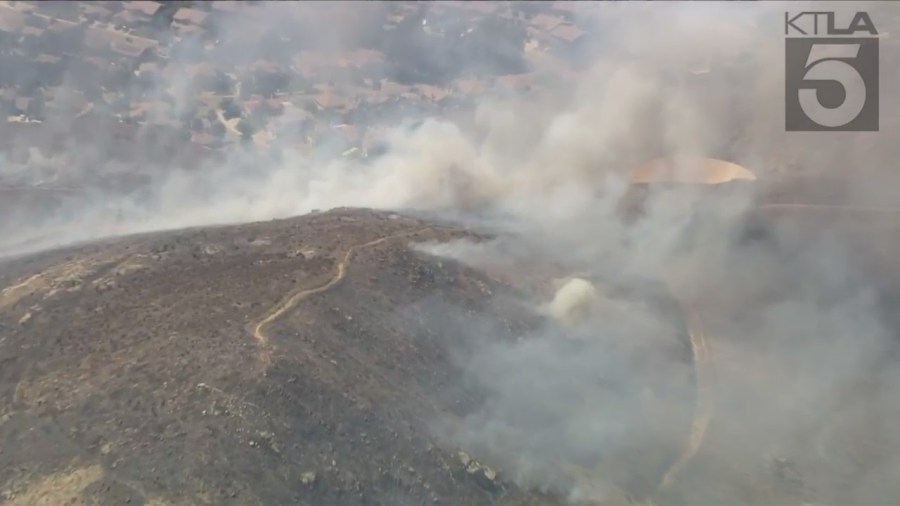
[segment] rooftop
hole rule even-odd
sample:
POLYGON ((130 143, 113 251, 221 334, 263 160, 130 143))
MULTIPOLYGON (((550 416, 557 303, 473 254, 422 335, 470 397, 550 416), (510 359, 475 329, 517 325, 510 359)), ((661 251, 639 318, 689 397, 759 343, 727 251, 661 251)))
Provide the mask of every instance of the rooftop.
POLYGON ((203 24, 209 14, 207 12, 191 8, 181 8, 174 14, 174 20, 183 23, 199 25, 203 24))
POLYGON ((24 27, 24 15, 19 11, 0 5, 0 31, 11 33, 17 33, 24 27))
POLYGON ((131 1, 124 2, 125 9, 134 11, 138 11, 149 16, 153 16, 162 6, 162 4, 158 2, 146 0, 137 0, 131 1))
POLYGON ((553 16, 545 14, 539 14, 530 20, 530 25, 536 28, 550 32, 565 21, 560 16, 553 16))
POLYGON ((557 26, 551 33, 556 37, 571 42, 576 41, 586 34, 585 32, 572 24, 567 23, 557 26))

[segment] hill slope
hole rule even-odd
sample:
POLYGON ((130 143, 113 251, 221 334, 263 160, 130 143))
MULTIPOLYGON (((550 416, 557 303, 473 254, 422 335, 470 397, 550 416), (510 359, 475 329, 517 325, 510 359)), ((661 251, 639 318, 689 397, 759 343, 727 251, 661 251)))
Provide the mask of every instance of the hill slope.
MULTIPOLYGON (((143 237, 17 260, 4 268, 6 288, 0 297, 2 321, 0 394, 3 398, 1 480, 13 504, 28 504, 41 493, 54 505, 76 496, 85 504, 139 503, 282 504, 417 504, 447 497, 470 504, 488 504, 490 497, 473 482, 447 481, 447 455, 430 450, 423 423, 453 400, 429 402, 426 397, 451 375, 438 346, 417 328, 399 326, 389 307, 406 304, 436 288, 422 277, 429 264, 413 259, 404 246, 412 238, 446 238, 456 233, 410 220, 349 213, 304 219, 143 237), (356 252, 344 266, 348 279, 290 312, 291 296, 308 288, 328 285, 352 245, 397 236, 356 252)), ((485 297, 474 273, 445 271, 435 274, 461 302, 476 304, 485 297)))
MULTIPOLYGON (((491 321, 491 339, 515 341, 541 317, 510 301, 519 290, 495 280, 510 273, 487 273, 407 248, 411 242, 442 241, 475 235, 461 228, 400 215, 359 210, 342 210, 271 222, 135 236, 4 261, 0 279, 0 391, 0 490, 12 504, 283 504, 555 504, 551 498, 522 492, 503 472, 497 477, 477 463, 465 465, 459 451, 436 425, 456 424, 485 401, 480 386, 463 380, 459 354, 472 344, 460 329, 477 318, 491 321)), ((613 463, 621 487, 648 492, 674 458, 688 425, 689 404, 635 431, 665 424, 650 453, 628 448, 628 462, 613 463)), ((571 465, 568 480, 595 480, 596 460, 571 465)), ((540 268, 534 263, 523 280, 540 278, 540 268)), ((672 387, 678 380, 661 377, 647 380, 672 387)))

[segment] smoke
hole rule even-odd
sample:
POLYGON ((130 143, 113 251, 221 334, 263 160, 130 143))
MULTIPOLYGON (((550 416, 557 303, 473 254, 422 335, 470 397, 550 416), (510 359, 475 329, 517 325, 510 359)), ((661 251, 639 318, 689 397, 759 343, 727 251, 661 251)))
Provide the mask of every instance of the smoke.
MULTIPOLYGON (((600 481, 639 497, 694 504, 817 502, 837 504, 879 504, 896 499, 900 432, 889 423, 900 410, 898 375, 890 365, 897 333, 884 306, 897 278, 859 261, 859 251, 877 255, 876 240, 778 225, 766 242, 740 241, 738 222, 756 196, 740 189, 712 199, 705 190, 650 191, 642 215, 628 222, 619 216, 631 168, 659 156, 688 161, 710 156, 743 164, 765 182, 789 172, 857 176, 843 179, 841 204, 889 204, 899 183, 887 162, 895 160, 894 123, 899 107, 889 88, 893 70, 882 64, 882 132, 856 135, 828 133, 786 135, 784 131, 783 4, 764 2, 606 3, 583 5, 574 16, 575 22, 594 31, 593 43, 570 57, 578 70, 573 80, 537 58, 531 65, 552 78, 534 93, 480 95, 472 112, 383 112, 393 126, 384 133, 384 154, 362 161, 304 148, 305 134, 277 136, 266 149, 242 143, 211 162, 178 151, 138 126, 138 145, 108 146, 113 130, 82 131, 66 139, 62 156, 34 150, 23 163, 5 158, 0 176, 21 178, 23 166, 55 164, 61 178, 97 182, 82 198, 63 199, 54 212, 18 213, 0 223, 0 253, 40 249, 110 235, 277 218, 342 206, 438 211, 500 233, 492 241, 423 246, 421 250, 513 278, 545 281, 526 302, 543 323, 516 342, 503 341, 481 326, 458 329, 477 350, 457 353, 465 382, 485 390, 485 403, 461 418, 444 437, 495 463, 519 485, 557 492, 575 500, 611 493, 600 481), (695 369, 697 322, 709 347, 711 375, 695 369), (104 186, 112 174, 139 175, 145 183, 123 190, 104 186), (709 418, 695 451, 685 450, 689 433, 704 416, 709 418), (669 485, 658 491, 665 472, 684 454, 690 457, 669 485)), ((318 3, 263 3, 244 18, 231 18, 220 27, 222 45, 186 43, 171 54, 172 69, 146 84, 149 96, 167 96, 174 122, 200 101, 198 78, 188 71, 198 46, 208 60, 246 62, 315 50, 331 58, 347 49, 378 42, 385 4, 373 4, 366 13, 346 17, 339 9, 318 3)), ((420 67, 442 77, 464 75, 470 56, 455 38, 387 46, 408 51, 371 71, 400 80, 420 67), (406 60, 420 63, 411 70, 397 67, 406 60)), ((891 4, 828 2, 829 10, 867 10, 882 33, 892 31, 898 12, 891 4)), ((438 3, 416 7, 426 26, 453 27, 462 19, 438 3)), ((348 72, 328 76, 335 86, 360 86, 348 72)), ((76 124, 72 118, 47 118, 47 129, 76 124)), ((291 85, 315 94, 302 71, 291 85)), ((897 50, 884 40, 882 62, 897 50)))

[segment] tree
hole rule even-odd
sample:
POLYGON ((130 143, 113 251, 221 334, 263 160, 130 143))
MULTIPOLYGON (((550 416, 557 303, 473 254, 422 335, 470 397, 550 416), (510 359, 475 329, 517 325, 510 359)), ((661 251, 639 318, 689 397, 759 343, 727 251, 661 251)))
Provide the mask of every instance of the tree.
POLYGON ((237 123, 236 129, 240 132, 242 140, 252 139, 253 134, 256 133, 256 130, 252 123, 246 119, 242 119, 237 123))
POLYGON ((253 109, 249 119, 253 124, 258 125, 265 125, 269 117, 269 111, 267 105, 264 103, 259 104, 253 109))
POLYGON ((283 72, 279 71, 257 71, 253 79, 254 85, 254 91, 258 94, 270 98, 277 92, 283 90, 288 89, 290 85, 290 76, 283 72))
POLYGON ((217 71, 213 87, 214 92, 220 94, 229 94, 233 92, 234 84, 234 80, 229 76, 223 72, 217 71))
POLYGON ((238 91, 238 97, 240 101, 246 101, 252 96, 253 92, 253 87, 252 78, 248 79, 246 78, 236 84, 238 91))
POLYGON ((241 109, 233 99, 227 98, 221 102, 220 106, 222 110, 223 115, 226 119, 230 119, 237 118, 241 116, 241 109))
POLYGON ((226 134, 226 127, 220 122, 216 121, 210 124, 209 133, 216 138, 220 140, 224 138, 226 134))

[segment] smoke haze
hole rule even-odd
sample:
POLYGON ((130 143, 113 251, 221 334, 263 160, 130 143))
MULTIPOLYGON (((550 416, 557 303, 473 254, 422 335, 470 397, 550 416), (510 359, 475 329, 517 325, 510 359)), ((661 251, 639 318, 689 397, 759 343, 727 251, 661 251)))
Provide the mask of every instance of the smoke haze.
MULTIPOLYGON (((457 355, 466 382, 485 390, 485 402, 440 433, 449 443, 468 448, 524 486, 554 491, 576 500, 604 494, 559 464, 567 461, 645 500, 655 493, 666 467, 681 453, 700 402, 696 384, 711 377, 710 418, 699 450, 658 497, 672 503, 699 504, 777 503, 886 504, 900 498, 900 429, 890 422, 900 416, 900 374, 894 366, 897 338, 895 273, 876 272, 858 251, 888 259, 898 244, 834 233, 806 233, 799 242, 796 228, 776 228, 770 242, 746 244, 737 240, 736 219, 753 206, 753 193, 739 190, 718 199, 700 199, 693 191, 652 193, 642 216, 628 223, 618 216, 632 168, 658 156, 690 161, 709 156, 742 164, 764 182, 790 173, 846 176, 838 194, 840 204, 891 206, 900 187, 896 168, 898 102, 893 86, 898 48, 889 37, 882 42, 881 132, 854 135, 839 133, 789 134, 784 133, 783 2, 608 3, 587 4, 574 12, 574 22, 594 33, 593 43, 571 57, 577 70, 569 80, 537 58, 528 64, 555 77, 538 92, 484 93, 472 110, 395 113, 381 154, 360 160, 338 155, 324 144, 311 151, 301 149, 302 136, 279 136, 266 149, 244 145, 223 149, 217 158, 186 162, 144 131, 124 156, 111 157, 113 132, 84 130, 64 136, 65 149, 53 157, 34 149, 8 155, 0 166, 3 180, 42 177, 69 185, 98 180, 74 197, 53 197, 53 205, 12 205, 0 223, 0 254, 32 251, 111 235, 273 219, 344 206, 430 211, 500 233, 493 241, 420 246, 420 251, 495 272, 545 266, 558 285, 524 301, 543 322, 517 342, 501 341, 481 324, 458 330, 462 339, 478 345, 457 355), (715 370, 701 380, 692 366, 688 326, 669 290, 701 320, 715 370), (138 181, 122 189, 99 183, 132 173, 138 181)), ((368 45, 379 37, 386 4, 366 3, 355 14, 314 2, 261 3, 246 19, 231 18, 219 28, 225 43, 214 50, 184 43, 168 57, 174 70, 143 84, 146 93, 171 96, 175 117, 193 107, 199 84, 186 69, 204 59, 252 62, 278 51, 301 52, 313 44, 325 53, 368 45), (258 39, 261 29, 302 33, 296 40, 258 39)), ((453 40, 439 40, 418 56, 437 76, 465 75, 467 64, 488 69, 494 61, 477 61, 453 40)), ((900 30, 900 6, 879 2, 827 2, 828 9, 869 12, 880 33, 900 30)), ((425 23, 461 23, 453 14, 422 5, 425 23)), ((67 134, 75 115, 46 118, 44 128, 67 134)), ((795 2, 790 10, 818 9, 823 3, 795 2)), ((392 75, 391 63, 381 63, 375 74, 392 75)))

